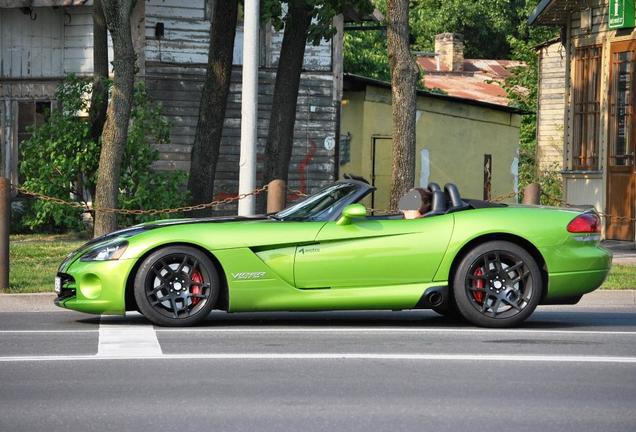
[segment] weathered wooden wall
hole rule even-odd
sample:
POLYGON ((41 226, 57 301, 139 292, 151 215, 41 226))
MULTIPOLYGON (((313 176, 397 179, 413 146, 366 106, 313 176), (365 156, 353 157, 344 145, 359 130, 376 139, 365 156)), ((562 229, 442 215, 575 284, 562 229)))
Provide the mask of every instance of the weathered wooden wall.
MULTIPOLYGON (((146 4, 146 82, 151 95, 162 103, 166 115, 172 123, 170 145, 158 145, 160 159, 155 165, 158 169, 188 171, 190 166, 190 153, 196 127, 200 95, 207 59, 210 23, 204 0, 181 1, 175 0, 148 0, 146 4), (157 38, 156 31, 158 23, 163 23, 164 37, 157 38)), ((292 160, 290 168, 290 186, 304 191, 314 190, 334 179, 335 155, 333 148, 326 149, 324 143, 336 138, 338 102, 333 100, 334 86, 333 82, 331 42, 324 42, 317 46, 307 45, 298 104, 292 160)), ((222 145, 215 183, 215 195, 220 198, 235 194, 238 189, 238 169, 240 142, 242 38, 242 27, 239 23, 234 50, 234 69, 224 128, 222 145)), ((258 180, 262 163, 262 155, 267 133, 276 68, 283 34, 266 26, 261 33, 261 71, 259 75, 258 180)))
MULTIPOLYGON (((93 54, 92 7, 69 7, 65 8, 33 8, 33 19, 19 9, 2 9, 0 13, 0 78, 22 79, 29 78, 59 78, 72 73, 79 75, 91 75, 93 70, 93 54)), ((109 55, 112 60, 112 44, 109 39, 109 55)))
MULTIPOLYGON (((141 25, 144 33, 136 46, 144 46, 137 55, 143 59, 138 77, 146 81, 150 94, 163 105, 165 113, 171 123, 171 144, 159 144, 160 160, 154 165, 161 170, 190 170, 190 152, 196 126, 201 88, 207 60, 210 25, 209 0, 144 0, 140 18, 136 16, 134 25, 141 25), (156 31, 163 26, 163 35, 159 36, 156 31)), ((92 0, 84 5, 80 7, 34 8, 35 20, 18 9, 0 9, 0 101, 1 105, 0 142, 7 153, 15 153, 15 137, 11 130, 16 125, 15 99, 53 98, 55 85, 68 73, 89 76, 93 70, 92 0)), ((323 40, 318 46, 307 45, 299 96, 292 162, 290 168, 290 186, 305 191, 313 190, 334 179, 335 164, 333 143, 336 135, 339 98, 332 65, 332 42, 323 40)), ((221 197, 235 194, 238 188, 238 166, 240 142, 240 113, 243 28, 239 22, 234 49, 234 69, 217 176, 216 194, 221 197)), ((260 170, 282 37, 269 26, 264 26, 261 35, 261 64, 259 97, 258 156, 260 170)))
MULTIPOLYGON (((333 85, 331 74, 305 72, 302 77, 299 95, 294 136, 294 146, 289 176, 290 187, 306 191, 313 191, 334 179, 334 148, 325 149, 325 139, 335 138, 337 107, 332 98, 333 85)), ((165 114, 172 123, 170 144, 158 145, 160 159, 155 165, 158 169, 188 171, 190 166, 190 153, 196 127, 200 94, 205 68, 198 66, 186 67, 147 62, 147 87, 155 99, 161 102, 165 114)), ((241 94, 240 90, 241 74, 240 67, 235 67, 227 107, 220 158, 216 173, 215 194, 220 198, 234 194, 238 189, 238 170, 240 139, 241 94)), ((262 70, 259 75, 258 152, 258 180, 262 166, 262 156, 267 134, 275 76, 275 70, 262 70)))
POLYGON ((539 72, 540 76, 538 92, 539 104, 537 119, 537 156, 539 169, 544 170, 562 169, 563 163, 563 153, 565 114, 565 82, 567 63, 566 51, 559 40, 539 49, 539 72))
POLYGON ((36 19, 32 20, 29 15, 24 14, 20 9, 3 9, 0 13, 0 77, 23 78, 62 76, 64 72, 64 14, 62 9, 40 8, 34 10, 36 14, 36 19))

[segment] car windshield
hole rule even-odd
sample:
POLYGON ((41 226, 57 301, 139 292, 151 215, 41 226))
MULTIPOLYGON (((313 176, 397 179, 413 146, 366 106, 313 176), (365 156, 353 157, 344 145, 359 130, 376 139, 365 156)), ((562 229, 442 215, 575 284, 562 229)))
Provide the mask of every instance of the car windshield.
POLYGON ((339 207, 337 204, 347 199, 357 191, 356 186, 348 183, 337 183, 326 188, 298 203, 275 214, 274 218, 282 220, 292 221, 315 220, 328 220, 332 212, 339 207))

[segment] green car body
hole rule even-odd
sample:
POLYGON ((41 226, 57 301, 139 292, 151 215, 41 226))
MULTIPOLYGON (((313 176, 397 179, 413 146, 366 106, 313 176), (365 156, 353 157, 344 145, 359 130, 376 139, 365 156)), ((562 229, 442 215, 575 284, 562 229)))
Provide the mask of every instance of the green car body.
POLYGON ((236 220, 227 218, 170 220, 136 226, 91 242, 68 256, 59 268, 62 288, 56 304, 65 308, 96 314, 121 314, 137 308, 132 294, 135 276, 141 262, 153 252, 170 245, 187 245, 204 252, 211 259, 221 276, 222 292, 216 307, 230 312, 263 311, 365 310, 380 309, 398 310, 427 307, 424 298, 428 290, 450 286, 459 259, 474 246, 489 240, 505 240, 521 246, 532 255, 543 272, 544 284, 540 304, 576 303, 582 295, 599 287, 607 276, 611 263, 611 254, 599 245, 599 234, 572 234, 565 228, 582 211, 528 206, 506 206, 467 209, 413 220, 359 217, 324 220, 281 220, 266 218, 236 220), (87 252, 126 241, 125 251, 117 260, 84 261, 87 252))

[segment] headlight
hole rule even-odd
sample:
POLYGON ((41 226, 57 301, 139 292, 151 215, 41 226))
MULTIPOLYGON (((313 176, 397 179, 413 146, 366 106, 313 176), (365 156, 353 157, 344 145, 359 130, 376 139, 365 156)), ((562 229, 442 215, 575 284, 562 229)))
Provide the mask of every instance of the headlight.
POLYGON ((122 242, 104 245, 90 251, 83 255, 80 259, 82 261, 94 261, 117 260, 122 256, 126 249, 128 245, 128 241, 122 241, 122 242))

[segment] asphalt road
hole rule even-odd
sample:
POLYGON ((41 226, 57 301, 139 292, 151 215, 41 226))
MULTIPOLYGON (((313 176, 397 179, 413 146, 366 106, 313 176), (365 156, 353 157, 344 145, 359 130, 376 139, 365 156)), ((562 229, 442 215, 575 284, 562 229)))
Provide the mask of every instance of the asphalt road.
POLYGON ((0 431, 264 431, 403 431, 636 431, 636 307, 541 307, 522 328, 511 330, 487 330, 463 325, 427 311, 251 314, 212 314, 204 325, 188 329, 155 328, 138 315, 99 318, 72 312, 26 313, 0 313, 0 431))

